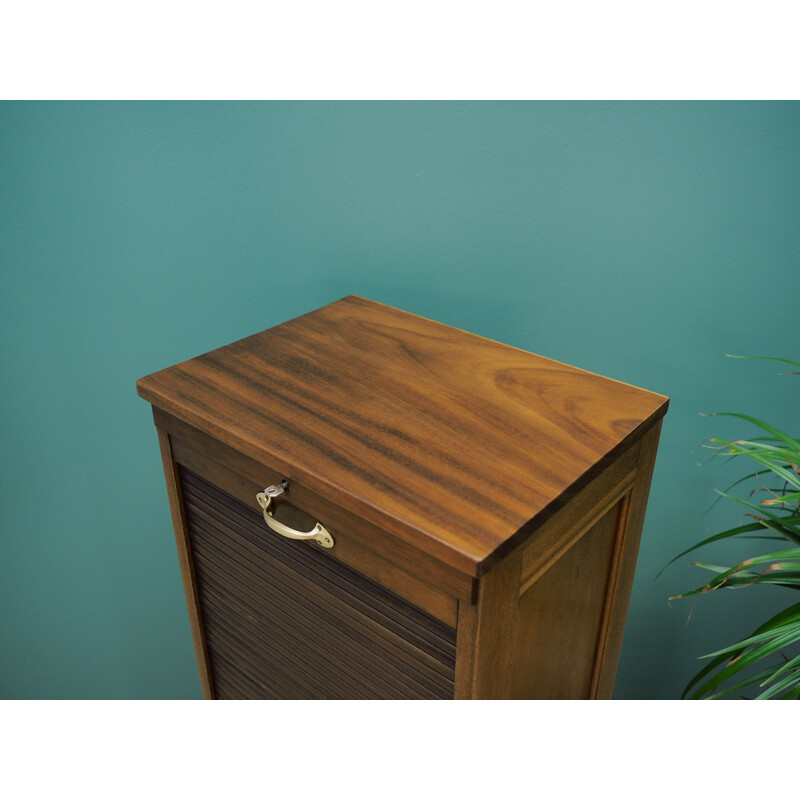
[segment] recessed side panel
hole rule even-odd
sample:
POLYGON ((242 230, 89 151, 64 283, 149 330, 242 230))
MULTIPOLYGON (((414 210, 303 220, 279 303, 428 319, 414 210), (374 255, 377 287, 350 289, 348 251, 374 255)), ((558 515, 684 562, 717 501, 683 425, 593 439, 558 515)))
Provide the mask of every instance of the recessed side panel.
POLYGON ((181 467, 180 477, 215 694, 218 699, 451 699, 454 693, 455 631, 332 558, 314 545, 282 538, 267 529, 259 512, 181 467))
POLYGON ((512 697, 518 699, 590 699, 598 645, 600 637, 621 510, 625 502, 623 498, 596 523, 559 559, 527 588, 519 598, 518 622, 512 671, 512 697))

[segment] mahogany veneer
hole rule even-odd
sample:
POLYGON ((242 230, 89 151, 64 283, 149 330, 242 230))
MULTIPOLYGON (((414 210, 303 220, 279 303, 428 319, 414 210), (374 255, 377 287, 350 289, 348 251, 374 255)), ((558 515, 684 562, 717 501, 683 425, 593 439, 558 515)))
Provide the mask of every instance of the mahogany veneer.
POLYGON ((352 295, 286 323, 140 379, 137 392, 153 405, 204 696, 211 698, 606 698, 611 696, 660 429, 668 398, 352 295), (267 528, 255 494, 284 480, 289 488, 274 501, 276 519, 306 532, 318 521, 333 535, 334 547, 286 539, 267 528))

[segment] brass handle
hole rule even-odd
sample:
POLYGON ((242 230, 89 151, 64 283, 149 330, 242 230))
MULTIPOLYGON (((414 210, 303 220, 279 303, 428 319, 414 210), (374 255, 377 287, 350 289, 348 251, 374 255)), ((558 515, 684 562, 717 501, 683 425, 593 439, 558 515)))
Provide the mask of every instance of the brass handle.
POLYGON ((271 529, 280 535, 288 538, 300 540, 314 540, 321 546, 325 548, 331 548, 335 545, 332 535, 318 521, 311 531, 305 532, 296 530, 282 523, 273 517, 270 511, 272 498, 284 492, 287 486, 285 480, 282 484, 271 486, 256 495, 256 500, 262 509, 265 522, 271 529))

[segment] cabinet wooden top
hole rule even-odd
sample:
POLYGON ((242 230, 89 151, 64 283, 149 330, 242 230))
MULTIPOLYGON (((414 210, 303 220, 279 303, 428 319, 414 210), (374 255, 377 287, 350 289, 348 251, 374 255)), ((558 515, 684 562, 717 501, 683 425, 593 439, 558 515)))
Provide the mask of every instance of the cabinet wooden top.
POLYGON ((378 525, 382 529, 467 574, 480 575, 522 537, 530 533, 666 413, 667 398, 353 295, 273 328, 139 379, 138 392, 147 401, 378 525))

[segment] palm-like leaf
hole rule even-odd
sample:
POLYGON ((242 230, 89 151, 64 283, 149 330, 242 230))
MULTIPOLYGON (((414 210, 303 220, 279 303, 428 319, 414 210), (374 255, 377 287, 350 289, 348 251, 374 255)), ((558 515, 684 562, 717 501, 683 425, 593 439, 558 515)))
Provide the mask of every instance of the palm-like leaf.
MULTIPOLYGON (((800 363, 792 360, 777 357, 759 356, 740 356, 728 354, 726 357, 740 359, 752 359, 774 361, 791 365, 800 368, 800 363)), ((789 374, 796 374, 798 373, 787 373, 789 374)), ((780 373, 783 374, 788 374, 786 373, 780 373)))
MULTIPOLYGON (((749 509, 748 515, 753 521, 718 533, 686 549, 671 562, 707 545, 727 539, 755 538, 763 542, 783 541, 787 546, 757 554, 733 566, 695 562, 696 566, 715 574, 708 582, 673 599, 704 594, 722 588, 739 589, 758 584, 775 585, 790 589, 800 589, 800 440, 753 416, 732 412, 707 415, 726 416, 744 420, 770 435, 734 441, 710 438, 706 446, 715 451, 713 457, 747 459, 757 464, 759 469, 734 482, 725 492, 718 492, 718 499, 726 498, 749 509), (761 495, 760 504, 730 493, 730 489, 749 480, 759 482, 750 495, 761 495), (764 484, 765 475, 776 478, 780 488, 764 484)), ((793 699, 800 697, 800 656, 792 650, 800 645, 800 602, 778 613, 742 640, 703 657, 711 660, 690 681, 682 695, 691 699, 722 697, 755 685, 761 690, 756 699, 780 698, 793 699), (747 670, 761 664, 761 669, 754 674, 747 670)), ((796 366, 800 364, 786 359, 769 358, 796 366)))
MULTIPOLYGON (((741 642, 703 657, 713 659, 709 664, 697 673, 684 690, 683 697, 699 699, 705 696, 716 698, 753 685, 761 685, 774 677, 781 665, 776 665, 733 685, 722 689, 722 684, 739 674, 743 670, 762 659, 775 655, 788 646, 800 641, 800 602, 780 612, 758 628, 748 637, 741 642), (709 675, 708 681, 701 683, 709 675)), ((795 683, 791 682, 785 687, 788 691, 795 687, 795 683)), ((795 678, 800 685, 800 673, 795 678)))

